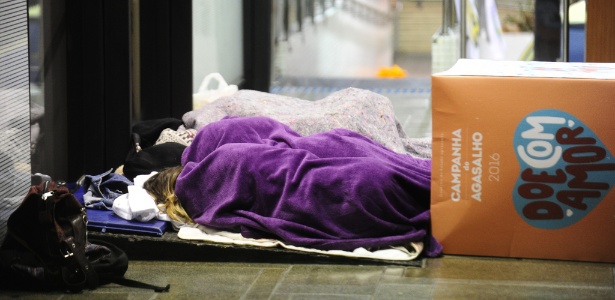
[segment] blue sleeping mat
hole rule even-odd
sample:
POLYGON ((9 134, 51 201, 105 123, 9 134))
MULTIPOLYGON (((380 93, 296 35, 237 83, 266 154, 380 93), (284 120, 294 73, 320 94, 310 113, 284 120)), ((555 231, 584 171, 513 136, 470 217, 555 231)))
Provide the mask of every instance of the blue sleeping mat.
POLYGON ((168 222, 154 219, 147 222, 130 221, 120 218, 111 211, 94 209, 86 209, 88 220, 87 228, 90 230, 105 232, 115 232, 133 234, 140 234, 162 236, 166 229, 168 222))
MULTIPOLYGON (((89 207, 86 211, 88 219, 87 229, 91 231, 132 234, 156 236, 162 236, 167 228, 168 222, 154 219, 147 222, 133 221, 129 221, 119 217, 109 210, 89 209, 89 207)), ((83 186, 73 191, 74 196, 83 204, 83 195, 84 193, 83 186)))

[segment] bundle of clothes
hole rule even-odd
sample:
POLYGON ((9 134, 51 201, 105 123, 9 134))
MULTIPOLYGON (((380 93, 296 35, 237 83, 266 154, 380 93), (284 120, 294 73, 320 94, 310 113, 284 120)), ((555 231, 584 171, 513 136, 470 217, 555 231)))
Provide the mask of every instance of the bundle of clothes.
MULTIPOLYGON (((84 200, 86 207, 111 210, 126 220, 147 221, 155 218, 172 222, 180 238, 266 246, 281 246, 298 250, 387 259, 403 260, 414 259, 424 250, 426 255, 432 257, 441 254, 441 245, 430 235, 429 196, 431 140, 407 138, 395 117, 390 99, 363 89, 347 88, 318 101, 311 101, 247 90, 219 99, 197 110, 186 113, 181 120, 165 119, 140 122, 133 127, 135 145, 120 168, 84 178, 84 200), (351 210, 353 215, 343 223, 333 211, 325 229, 321 228, 323 220, 312 220, 309 216, 298 221, 285 219, 285 208, 295 210, 302 204, 307 212, 316 209, 324 191, 335 197, 362 198, 366 189, 338 191, 340 178, 352 176, 331 171, 315 173, 309 170, 296 171, 303 166, 294 164, 294 158, 286 161, 277 157, 272 158, 271 169, 267 169, 266 187, 274 193, 254 191, 264 197, 274 196, 277 200, 264 200, 276 207, 275 212, 239 211, 233 197, 219 196, 205 182, 225 182, 225 188, 240 190, 255 179, 236 178, 228 180, 228 173, 211 171, 228 169, 228 166, 211 167, 216 162, 238 166, 244 165, 250 171, 263 164, 262 152, 249 150, 255 145, 279 149, 294 148, 308 153, 298 155, 322 159, 317 163, 344 171, 354 157, 373 156, 390 167, 402 189, 412 193, 399 196, 408 201, 392 203, 389 195, 380 196, 376 193, 351 210), (189 226, 185 223, 170 219, 143 188, 145 180, 165 168, 179 165, 198 172, 187 172, 179 177, 176 192, 183 197, 188 211, 212 205, 202 205, 195 199, 215 199, 218 209, 195 213, 197 224, 189 226), (339 241, 338 232, 354 231, 353 226, 362 222, 384 224, 377 238, 361 235, 361 230, 352 233, 352 242, 339 241), (287 182, 272 184, 271 174, 285 172, 293 168, 300 181, 320 184, 318 188, 304 184, 292 186, 287 182), (287 197, 291 190, 308 196, 302 199, 287 197), (320 143, 331 145, 324 154, 315 147, 320 143), (233 144, 231 155, 226 144, 233 144), (247 151, 238 156, 236 151, 247 151), (237 139, 243 144, 237 147, 237 139), (239 157, 242 162, 233 162, 239 157)), ((329 203, 321 206, 330 210, 339 208, 338 214, 347 214, 348 206, 329 203)), ((364 172, 366 178, 375 174, 359 169, 353 171, 356 177, 364 172)), ((262 196, 253 194, 250 201, 262 196)))

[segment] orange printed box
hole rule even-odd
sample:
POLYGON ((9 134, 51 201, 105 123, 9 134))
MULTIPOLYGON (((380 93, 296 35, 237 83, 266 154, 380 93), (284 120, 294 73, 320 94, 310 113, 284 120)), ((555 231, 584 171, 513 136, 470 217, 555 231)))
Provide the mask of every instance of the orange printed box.
POLYGON ((450 70, 432 75, 432 186, 431 207, 433 234, 443 245, 445 254, 450 254, 608 262, 615 262, 615 193, 612 189, 615 181, 615 64, 595 63, 518 62, 461 59, 450 70))

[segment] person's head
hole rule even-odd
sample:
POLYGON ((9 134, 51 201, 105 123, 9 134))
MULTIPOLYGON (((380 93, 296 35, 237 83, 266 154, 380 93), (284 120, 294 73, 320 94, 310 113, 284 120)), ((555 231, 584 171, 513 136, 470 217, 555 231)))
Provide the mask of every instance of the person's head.
POLYGON ((183 169, 182 165, 165 169, 152 176, 144 183, 143 187, 155 200, 157 205, 162 205, 162 210, 172 219, 183 223, 194 224, 194 222, 188 215, 182 206, 179 200, 175 194, 175 183, 178 176, 183 169))

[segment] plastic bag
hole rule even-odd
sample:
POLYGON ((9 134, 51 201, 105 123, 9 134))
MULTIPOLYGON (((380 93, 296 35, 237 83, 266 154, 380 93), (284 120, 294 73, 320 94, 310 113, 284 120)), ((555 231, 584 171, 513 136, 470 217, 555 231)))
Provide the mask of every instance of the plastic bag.
POLYGON ((193 110, 196 110, 200 108, 204 105, 208 104, 223 96, 228 96, 233 94, 238 91, 237 85, 228 85, 222 76, 218 73, 211 73, 206 76, 203 80, 201 84, 197 93, 193 94, 193 110), (209 86, 212 79, 218 80, 218 84, 217 88, 209 89, 209 86))

